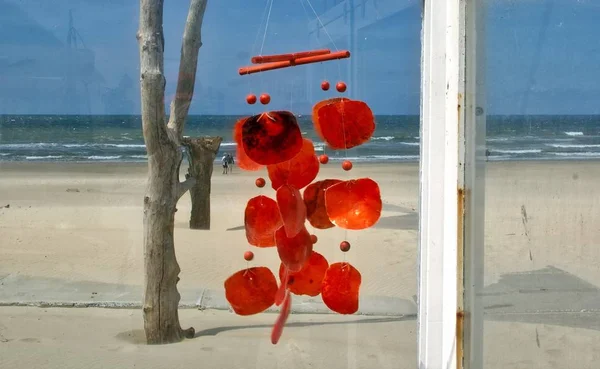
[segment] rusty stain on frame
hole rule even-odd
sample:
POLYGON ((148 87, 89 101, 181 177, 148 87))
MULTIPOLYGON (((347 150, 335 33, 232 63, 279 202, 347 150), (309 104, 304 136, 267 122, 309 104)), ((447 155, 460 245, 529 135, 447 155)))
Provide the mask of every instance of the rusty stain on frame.
POLYGON ((464 276, 463 272, 464 268, 464 227, 465 191, 462 187, 457 188, 457 298, 456 333, 457 363, 457 369, 463 369, 464 347, 463 343, 464 331, 464 316, 465 318, 463 297, 464 285, 464 276))
POLYGON ((464 95, 461 93, 457 93, 457 112, 459 136, 459 150, 457 154, 459 158, 457 171, 459 171, 457 194, 457 291, 457 305, 455 338, 457 343, 456 346, 456 369, 463 369, 464 365, 464 322, 465 318, 464 305, 464 226, 465 202, 464 173, 466 169, 464 161, 464 146, 461 151, 461 145, 465 144, 464 112, 462 108, 464 104, 464 95))

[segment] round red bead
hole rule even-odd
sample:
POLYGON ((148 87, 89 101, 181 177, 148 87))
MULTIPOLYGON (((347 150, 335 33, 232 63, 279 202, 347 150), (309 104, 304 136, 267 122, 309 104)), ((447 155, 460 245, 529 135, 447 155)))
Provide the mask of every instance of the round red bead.
POLYGON ((346 252, 350 250, 350 243, 347 241, 342 241, 340 244, 340 250, 344 252, 346 252))
POLYGON ((265 105, 269 103, 271 99, 269 94, 268 94, 265 93, 260 95, 260 102, 264 105, 265 105))

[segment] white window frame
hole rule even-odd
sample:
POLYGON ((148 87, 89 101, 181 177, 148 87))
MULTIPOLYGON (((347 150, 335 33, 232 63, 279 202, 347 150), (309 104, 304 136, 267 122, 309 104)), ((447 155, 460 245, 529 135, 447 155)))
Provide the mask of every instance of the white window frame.
POLYGON ((483 0, 423 0, 421 79, 421 126, 418 282, 418 369, 483 368, 483 312, 480 292, 483 285, 484 182, 485 174, 485 100, 483 36, 483 0))

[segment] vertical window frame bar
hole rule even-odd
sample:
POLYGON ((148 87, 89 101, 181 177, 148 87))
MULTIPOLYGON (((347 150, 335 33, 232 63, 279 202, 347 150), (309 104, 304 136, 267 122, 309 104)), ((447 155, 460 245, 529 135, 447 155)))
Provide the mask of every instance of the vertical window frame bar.
POLYGON ((462 362, 464 368, 483 368, 484 327, 482 295, 484 285, 485 219, 486 138, 486 101, 485 22, 485 0, 462 0, 464 4, 465 33, 464 37, 465 49, 464 68, 460 68, 465 73, 465 123, 464 128, 465 166, 464 189, 465 187, 464 211, 463 290, 463 308, 464 314, 463 337, 464 350, 462 362))
POLYGON ((423 0, 421 75, 421 118, 418 279, 418 368, 482 368, 483 313, 479 292, 483 286, 484 181, 485 173, 485 113, 483 53, 483 15, 482 0, 423 0))

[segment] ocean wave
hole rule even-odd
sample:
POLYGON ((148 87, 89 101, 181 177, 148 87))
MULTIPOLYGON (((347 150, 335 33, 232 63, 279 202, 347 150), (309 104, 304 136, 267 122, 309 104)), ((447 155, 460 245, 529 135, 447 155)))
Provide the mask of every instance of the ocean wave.
POLYGON ((11 153, 0 153, 0 156, 7 156, 11 155, 11 153))
POLYGON ((339 161, 348 160, 358 162, 363 162, 389 160, 393 161, 395 160, 400 161, 415 160, 420 157, 417 155, 364 155, 366 156, 354 157, 356 156, 350 157, 328 157, 332 161, 339 161))
POLYGON ((65 144, 62 146, 71 148, 80 147, 107 147, 126 148, 145 148, 145 144, 113 144, 109 143, 105 144, 98 144, 95 143, 91 144, 65 144))
POLYGON ((545 144, 548 146, 556 148, 600 148, 600 144, 552 144, 545 144))
POLYGON ((122 158, 121 154, 117 156, 88 156, 87 159, 90 160, 114 160, 122 158))
POLYGON ((220 144, 222 145, 220 146, 227 146, 225 147, 233 146, 237 146, 237 143, 233 142, 224 142, 220 144))
POLYGON ((145 148, 145 144, 125 144, 103 143, 19 143, 17 144, 0 144, 0 148, 5 149, 29 149, 52 148, 62 147, 69 148, 83 148, 87 147, 102 148, 112 147, 119 148, 145 148))
POLYGON ((486 138, 486 141, 491 142, 501 142, 512 141, 516 138, 514 137, 498 137, 494 138, 486 138))
POLYGON ((600 152, 570 152, 566 153, 562 152, 553 152, 552 154, 557 156, 570 157, 596 157, 600 158, 600 152))
POLYGON ((147 155, 132 155, 128 157, 132 158, 141 159, 146 159, 148 158, 147 155))
POLYGON ((569 136, 582 136, 584 135, 583 132, 575 131, 568 131, 563 133, 569 136))
POLYGON ((418 146, 421 144, 418 142, 401 142, 399 143, 405 145, 410 146, 418 146))
POLYGON ((543 151, 540 149, 533 149, 513 150, 506 150, 496 149, 492 149, 489 151, 493 152, 505 154, 535 154, 540 153, 543 151))
POLYGON ((314 143, 313 142, 315 151, 324 151, 325 145, 324 143, 314 143))
POLYGON ((372 140, 380 140, 389 141, 394 139, 396 137, 392 136, 383 136, 379 137, 373 137, 372 140))
POLYGON ((45 160, 58 159, 63 158, 63 156, 57 155, 50 155, 48 156, 26 156, 25 159, 28 160, 45 160))

